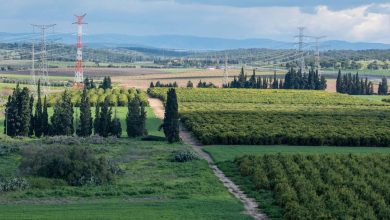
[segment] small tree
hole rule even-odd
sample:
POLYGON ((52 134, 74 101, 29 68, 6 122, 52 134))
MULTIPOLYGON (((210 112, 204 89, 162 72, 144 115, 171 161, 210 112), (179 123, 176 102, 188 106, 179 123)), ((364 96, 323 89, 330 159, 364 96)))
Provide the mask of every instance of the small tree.
POLYGON ((178 106, 177 97, 175 89, 169 89, 167 93, 167 100, 165 108, 165 114, 163 123, 161 126, 168 141, 170 143, 176 142, 180 140, 179 133, 179 119, 178 106))
POLYGON ((185 87, 189 88, 193 88, 194 86, 192 82, 193 81, 188 81, 187 84, 187 86, 185 87))

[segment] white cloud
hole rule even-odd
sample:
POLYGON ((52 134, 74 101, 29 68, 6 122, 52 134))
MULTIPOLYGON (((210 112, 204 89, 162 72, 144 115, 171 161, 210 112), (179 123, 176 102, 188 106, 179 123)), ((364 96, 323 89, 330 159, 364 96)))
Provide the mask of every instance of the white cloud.
MULTIPOLYGON (((310 12, 299 7, 236 7, 223 5, 191 4, 181 4, 174 0, 110 0, 106 1, 88 0, 70 0, 66 1, 38 0, 15 0, 6 4, 4 3, 2 8, 4 12, 0 16, 0 26, 4 28, 0 31, 15 31, 28 32, 31 21, 43 23, 52 22, 69 25, 58 26, 59 31, 69 32, 73 31, 71 23, 74 13, 88 12, 86 30, 90 33, 121 33, 135 35, 166 34, 174 34, 208 36, 232 38, 269 38, 292 41, 297 32, 296 26, 306 26, 307 35, 327 35, 329 39, 336 39, 352 41, 362 41, 390 43, 390 4, 371 4, 339 10, 332 10, 327 6, 317 6, 310 12)), ((0 0, 1 3, 6 0, 0 0)))

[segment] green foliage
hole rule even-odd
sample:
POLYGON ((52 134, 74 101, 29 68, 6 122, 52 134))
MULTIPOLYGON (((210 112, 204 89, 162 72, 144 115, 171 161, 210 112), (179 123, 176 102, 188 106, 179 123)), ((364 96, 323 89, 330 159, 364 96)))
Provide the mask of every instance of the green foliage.
POLYGON ((49 134, 50 127, 49 122, 48 109, 47 98, 45 94, 43 108, 41 119, 42 127, 42 132, 45 136, 49 134))
POLYGON ((17 177, 8 178, 8 179, 0 177, 0 193, 3 192, 7 192, 20 190, 24 190, 28 188, 29 188, 30 184, 29 183, 25 178, 17 177))
POLYGON ((383 77, 381 82, 379 83, 378 90, 378 94, 381 95, 387 95, 388 93, 388 89, 387 78, 385 77, 383 77))
MULTIPOLYGON (((187 89, 181 88, 177 89, 180 106, 181 121, 205 144, 240 144, 263 145, 277 145, 284 144, 313 146, 317 145, 344 146, 390 146, 390 124, 382 123, 384 118, 390 117, 389 104, 383 102, 366 100, 346 95, 319 91, 287 90, 221 89, 187 89)), ((166 89, 156 88, 148 90, 151 95, 166 100, 166 89)))
POLYGON ((73 111, 74 113, 73 106, 71 100, 71 95, 70 95, 68 90, 65 90, 63 94, 62 95, 61 100, 58 101, 54 107, 54 112, 52 117, 51 118, 50 134, 53 135, 73 135, 74 131, 73 120, 73 111))
POLYGON ((107 96, 100 110, 98 125, 97 130, 97 134, 104 137, 108 137, 109 136, 111 132, 110 131, 111 126, 112 110, 110 106, 109 108, 109 99, 107 96))
POLYGON ((107 160, 103 157, 97 158, 94 154, 91 149, 85 147, 75 146, 70 147, 68 146, 53 146, 40 149, 25 149, 20 167, 21 172, 26 175, 34 175, 44 177, 59 179, 63 179, 71 185, 77 186, 93 184, 94 185, 98 185, 108 183, 113 180, 113 175, 107 160))
POLYGON ((165 107, 165 112, 163 124, 160 126, 163 128, 165 136, 170 143, 176 142, 180 140, 179 133, 179 121, 178 104, 177 97, 175 89, 169 89, 167 93, 167 99, 165 107))
POLYGON ((235 162, 239 169, 242 176, 247 176, 251 178, 257 190, 271 190, 274 194, 274 198, 277 203, 284 211, 283 219, 320 219, 324 218, 333 219, 354 219, 358 218, 375 219, 386 219, 390 216, 389 201, 390 188, 387 183, 387 170, 386 165, 390 160, 390 155, 380 155, 372 154, 367 156, 345 155, 303 155, 299 154, 291 155, 283 155, 281 154, 273 155, 266 154, 261 156, 244 156, 236 159, 235 162))
POLYGON ((362 78, 361 80, 358 73, 355 73, 357 74, 352 76, 352 74, 351 73, 342 75, 340 70, 339 70, 336 82, 336 91, 340 93, 344 93, 354 95, 373 95, 374 91, 373 84, 370 80, 369 82, 367 76, 364 81, 362 78))
POLYGON ((121 124, 119 119, 115 116, 111 123, 111 135, 119 138, 121 136, 122 132, 121 124))
MULTIPOLYGON (((110 106, 127 106, 127 102, 132 99, 138 97, 145 106, 148 104, 146 94, 140 90, 134 89, 132 88, 127 90, 122 88, 116 88, 108 89, 104 90, 103 88, 93 88, 88 90, 88 97, 90 106, 96 106, 96 104, 101 105, 103 104, 106 97, 110 98, 109 99, 110 106)), ((72 104, 77 107, 79 107, 81 103, 81 99, 83 91, 77 89, 73 89, 68 91, 71 95, 72 104)), ((60 99, 60 93, 54 93, 48 96, 48 106, 54 106, 56 102, 60 99)))
POLYGON ((32 116, 31 102, 28 88, 25 87, 21 90, 18 83, 15 89, 14 88, 13 95, 9 96, 5 111, 5 133, 9 136, 13 137, 18 136, 28 136, 30 132, 30 128, 32 124, 31 119, 32 121, 31 114, 32 116))
POLYGON ((109 76, 105 76, 103 80, 101 85, 98 87, 103 89, 105 90, 110 89, 112 88, 111 83, 111 77, 109 76))
MULTIPOLYGON (((34 123, 34 127, 35 135, 36 137, 40 137, 44 134, 43 130, 44 132, 43 124, 46 124, 42 121, 44 120, 43 115, 43 109, 41 97, 41 85, 40 80, 38 80, 37 91, 37 99, 35 108, 34 123)), ((46 107, 47 109, 47 106, 46 107)))
POLYGON ((174 153, 173 161, 178 162, 186 162, 194 160, 198 160, 199 158, 199 156, 195 153, 193 151, 187 150, 182 150, 174 153))
POLYGON ((93 124, 92 120, 91 109, 89 99, 87 93, 87 87, 85 86, 82 94, 80 106, 80 118, 78 127, 76 131, 76 135, 84 137, 89 136, 92 134, 93 124))
POLYGON ((145 124, 146 118, 146 114, 145 109, 142 103, 137 99, 134 99, 128 102, 128 111, 126 119, 127 131, 126 129, 128 137, 133 137, 142 136, 146 134, 145 124))

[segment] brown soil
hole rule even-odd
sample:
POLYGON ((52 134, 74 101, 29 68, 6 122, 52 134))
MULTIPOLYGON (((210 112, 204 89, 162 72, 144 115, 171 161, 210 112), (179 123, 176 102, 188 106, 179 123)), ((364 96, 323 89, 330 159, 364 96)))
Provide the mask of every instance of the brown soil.
MULTIPOLYGON (((255 219, 261 220, 268 219, 265 214, 261 213, 255 200, 252 198, 247 197, 245 193, 241 191, 239 187, 227 177, 225 175, 215 164, 212 158, 206 153, 202 149, 202 144, 198 142, 198 140, 192 136, 192 134, 182 126, 180 128, 180 136, 183 142, 191 146, 195 152, 196 152, 204 159, 208 162, 209 166, 218 178, 228 190, 229 192, 243 203, 247 214, 251 215, 255 219)), ((164 108, 162 102, 158 99, 148 97, 149 103, 154 112, 157 117, 162 119, 164 116, 164 108)))

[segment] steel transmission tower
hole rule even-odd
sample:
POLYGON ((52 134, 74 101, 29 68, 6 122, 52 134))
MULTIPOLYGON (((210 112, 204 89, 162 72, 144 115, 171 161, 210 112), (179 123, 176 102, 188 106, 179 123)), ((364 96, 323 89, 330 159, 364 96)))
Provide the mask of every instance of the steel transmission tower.
POLYGON ((316 52, 315 57, 315 65, 318 72, 320 72, 320 51, 319 53, 320 47, 320 39, 327 37, 325 36, 321 36, 317 37, 314 37, 315 41, 316 52))
POLYGON ((39 54, 40 54, 39 65, 39 70, 35 72, 35 46, 33 46, 33 53, 32 51, 33 59, 33 63, 31 75, 32 75, 32 79, 34 83, 35 86, 38 79, 39 81, 40 79, 41 84, 46 86, 43 87, 43 91, 46 95, 50 86, 50 83, 48 79, 48 65, 47 58, 46 37, 46 31, 51 28, 52 28, 56 25, 55 24, 45 25, 40 25, 32 24, 33 28, 37 28, 40 29, 41 36, 41 40, 40 45, 41 43, 41 48, 39 54), (35 73, 38 72, 38 74, 35 73))
POLYGON ((226 53, 225 56, 224 68, 223 81, 223 85, 227 85, 229 83, 228 74, 228 68, 227 70, 228 66, 227 68, 228 61, 226 53))
POLYGON ((35 42, 32 42, 32 54, 31 59, 32 63, 30 64, 32 64, 30 73, 31 79, 31 83, 33 88, 31 89, 33 90, 32 93, 35 93, 36 89, 35 87, 36 83, 35 70, 35 42))
POLYGON ((306 27, 298 27, 299 32, 298 39, 298 52, 300 56, 299 62, 301 71, 304 72, 305 68, 305 63, 303 50, 304 44, 304 37, 305 37, 303 33, 305 28, 306 27))
POLYGON ((75 15, 77 21, 72 24, 77 24, 78 29, 77 36, 77 52, 75 68, 75 75, 74 82, 77 83, 83 83, 84 79, 83 78, 83 71, 82 52, 83 45, 82 42, 82 37, 83 33, 82 29, 84 22, 84 17, 87 15, 86 14, 79 16, 75 15))

